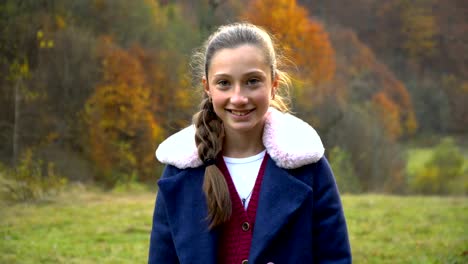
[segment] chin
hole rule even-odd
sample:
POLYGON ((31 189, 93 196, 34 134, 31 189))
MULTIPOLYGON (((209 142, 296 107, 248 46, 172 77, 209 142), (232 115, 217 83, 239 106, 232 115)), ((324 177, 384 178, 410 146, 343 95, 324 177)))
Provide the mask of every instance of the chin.
POLYGON ((251 123, 247 123, 243 124, 229 124, 229 126, 227 128, 229 131, 237 133, 249 133, 254 132, 258 129, 259 129, 260 124, 258 123, 253 124, 251 123))

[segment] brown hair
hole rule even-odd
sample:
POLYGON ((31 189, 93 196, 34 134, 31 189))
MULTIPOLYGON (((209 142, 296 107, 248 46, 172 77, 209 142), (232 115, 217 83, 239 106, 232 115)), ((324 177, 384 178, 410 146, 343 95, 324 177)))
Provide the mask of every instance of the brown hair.
MULTIPOLYGON (((229 220, 232 210, 232 202, 230 198, 229 191, 225 178, 214 162, 218 157, 222 150, 224 134, 224 130, 222 122, 215 113, 210 99, 206 93, 204 93, 199 112, 194 115, 193 120, 196 130, 195 139, 199 157, 206 166, 204 178, 203 189, 206 197, 208 208, 208 218, 211 229, 229 220)), ((288 91, 290 84, 290 79, 285 73, 278 69, 279 62, 272 38, 266 31, 259 27, 248 23, 235 23, 226 26, 222 26, 209 37, 200 51, 196 52, 193 58, 196 72, 195 75, 200 81, 202 77, 208 78, 208 73, 211 61, 216 52, 223 49, 230 48, 235 48, 241 45, 248 44, 254 45, 264 51, 266 61, 270 64, 272 81, 278 77, 279 85, 271 102, 272 106, 284 112, 289 111, 288 105, 289 101, 288 91)))

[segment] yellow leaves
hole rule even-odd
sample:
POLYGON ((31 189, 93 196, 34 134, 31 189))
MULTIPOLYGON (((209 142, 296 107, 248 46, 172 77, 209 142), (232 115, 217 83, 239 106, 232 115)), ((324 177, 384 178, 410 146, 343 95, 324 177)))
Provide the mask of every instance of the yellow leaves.
POLYGON ((190 107, 192 103, 191 100, 191 96, 187 90, 177 90, 176 93, 175 99, 179 104, 182 107, 186 108, 190 107))
POLYGON ((331 45, 328 34, 320 23, 309 19, 307 11, 303 7, 298 6, 295 0, 255 0, 250 3, 248 8, 243 15, 242 18, 266 28, 274 34, 285 53, 286 57, 294 63, 299 71, 300 78, 313 84, 317 84, 324 81, 332 79, 335 71, 335 65, 334 50, 331 45))
POLYGON ((30 72, 29 63, 26 61, 20 62, 15 60, 15 61, 10 64, 9 67, 9 74, 7 77, 8 80, 15 81, 22 79, 30 78, 31 74, 30 72))
POLYGON ((99 11, 103 11, 107 6, 106 1, 102 0, 94 0, 93 3, 95 9, 99 11))
POLYGON ((102 37, 100 43, 99 50, 103 55, 102 64, 105 69, 103 78, 105 82, 117 82, 121 84, 125 84, 132 87, 135 86, 142 86, 145 80, 144 71, 141 64, 138 59, 133 56, 128 52, 125 51, 113 44, 112 38, 108 37, 102 37))
POLYGON ((28 63, 24 63, 19 65, 19 72, 21 76, 29 76, 30 74, 29 65, 28 63))
POLYGON ((416 131, 418 127, 418 125, 416 117, 413 111, 406 110, 408 111, 408 113, 404 123, 404 127, 406 128, 406 134, 409 135, 413 135, 416 131))
POLYGON ((66 23, 63 17, 59 15, 56 15, 55 17, 55 21, 58 28, 59 29, 64 29, 66 27, 66 23))
POLYGON ((59 133, 55 132, 51 132, 47 134, 45 141, 46 143, 50 143, 55 141, 56 140, 60 138, 60 137, 59 133))
POLYGON ((49 37, 46 37, 45 33, 41 30, 38 30, 36 34, 36 37, 38 41, 40 49, 49 49, 53 48, 55 44, 53 40, 49 37))
POLYGON ((47 40, 41 40, 39 43, 39 47, 43 49, 48 48, 49 48, 49 49, 54 47, 54 41, 52 40, 45 41, 47 40))
MULTIPOLYGON (((166 15, 162 15, 162 9, 158 1, 149 0, 145 0, 145 4, 150 8, 155 24, 163 28, 167 27, 168 22, 169 24, 168 18, 166 15)), ((170 4, 168 8, 174 8, 170 4)))
POLYGON ((431 6, 415 3, 407 3, 407 7, 403 9, 401 14, 402 26, 402 34, 406 37, 403 41, 402 46, 412 58, 417 59, 427 57, 431 57, 436 51, 436 37, 439 33, 435 17, 432 13, 431 6))
POLYGON ((463 81, 462 85, 461 86, 461 91, 466 94, 468 94, 468 81, 463 81))
POLYGON ((110 38, 103 38, 100 49, 103 54, 103 79, 86 103, 86 111, 85 116, 89 132, 88 137, 90 145, 91 155, 93 159, 102 172, 107 173, 111 170, 116 170, 122 173, 131 173, 135 171, 139 172, 140 177, 148 176, 153 158, 153 146, 162 136, 163 131, 157 123, 151 110, 151 89, 147 82, 147 78, 139 56, 145 57, 143 49, 136 47, 128 51, 121 48, 114 44, 110 38))
POLYGON ((27 103, 31 102, 39 98, 41 94, 39 93, 37 89, 31 89, 26 85, 29 83, 24 80, 30 79, 31 75, 29 65, 27 61, 21 63, 16 60, 9 65, 9 71, 6 77, 6 79, 14 83, 15 88, 18 93, 23 100, 27 103))

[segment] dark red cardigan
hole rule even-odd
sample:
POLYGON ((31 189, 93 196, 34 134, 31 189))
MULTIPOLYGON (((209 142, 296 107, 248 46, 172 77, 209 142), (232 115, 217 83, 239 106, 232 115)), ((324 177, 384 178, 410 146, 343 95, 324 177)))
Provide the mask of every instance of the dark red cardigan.
POLYGON ((248 206, 247 211, 245 210, 226 165, 223 159, 219 159, 217 164, 224 176, 227 182, 232 203, 232 214, 230 220, 221 226, 220 238, 218 247, 219 251, 218 259, 219 263, 228 264, 246 264, 249 256, 256 214, 261 183, 263 178, 268 158, 268 154, 266 153, 260 167, 250 200, 248 206))

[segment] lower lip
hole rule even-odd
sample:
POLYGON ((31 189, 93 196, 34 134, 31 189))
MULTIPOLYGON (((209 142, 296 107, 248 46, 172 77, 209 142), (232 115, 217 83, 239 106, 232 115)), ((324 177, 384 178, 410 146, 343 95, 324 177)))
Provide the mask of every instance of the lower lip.
POLYGON ((249 118, 255 110, 253 110, 248 113, 248 114, 240 116, 238 115, 236 115, 229 111, 227 111, 234 120, 240 121, 244 120, 249 119, 249 118))

